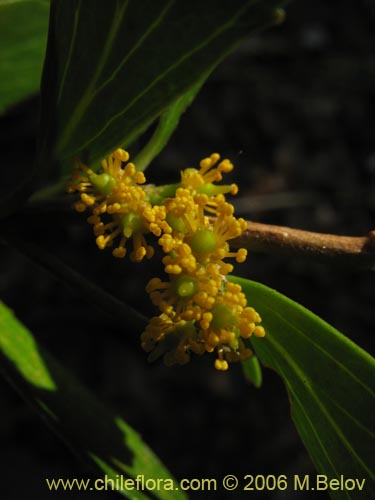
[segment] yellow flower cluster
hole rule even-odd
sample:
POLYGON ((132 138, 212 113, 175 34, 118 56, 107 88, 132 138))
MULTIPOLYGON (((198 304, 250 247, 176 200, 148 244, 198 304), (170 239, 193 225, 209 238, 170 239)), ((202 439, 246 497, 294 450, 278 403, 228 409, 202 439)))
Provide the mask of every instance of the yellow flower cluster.
POLYGON ((80 192, 80 200, 74 205, 77 211, 82 212, 88 209, 92 214, 87 220, 93 226, 97 247, 102 250, 107 247, 112 247, 116 239, 117 245, 112 252, 115 257, 122 258, 126 256, 126 244, 128 239, 133 238, 133 250, 130 256, 131 259, 138 262, 142 261, 144 257, 151 258, 154 253, 153 247, 147 244, 144 235, 149 232, 157 236, 161 235, 162 230, 168 230, 168 226, 165 221, 166 213, 165 206, 152 206, 148 200, 145 190, 142 186, 146 181, 144 174, 136 171, 134 164, 129 162, 129 154, 122 149, 118 149, 102 162, 99 175, 79 161, 74 164, 73 175, 66 188, 69 193, 80 192))
POLYGON ((238 190, 236 185, 218 185, 214 183, 222 180, 222 173, 230 172, 234 166, 227 160, 220 161, 219 154, 213 154, 200 162, 200 169, 189 168, 182 172, 180 186, 173 197, 164 201, 167 213, 166 220, 171 228, 158 239, 165 254, 163 262, 168 279, 164 281, 154 277, 149 283, 147 289, 153 303, 159 308, 161 315, 152 319, 142 336, 142 347, 150 353, 150 360, 163 355, 166 365, 183 364, 189 361, 191 353, 199 354, 216 352, 215 368, 227 371, 229 362, 244 360, 253 355, 245 342, 251 335, 264 336, 264 328, 255 324, 262 320, 254 308, 248 307, 240 286, 227 281, 226 277, 233 269, 233 265, 225 261, 232 257, 238 262, 244 262, 247 253, 244 248, 232 253, 228 241, 241 235, 247 226, 245 221, 234 216, 234 207, 225 200, 225 193, 235 194, 238 190))
POLYGON ((172 196, 159 196, 158 202, 151 203, 150 191, 142 186, 146 180, 143 173, 137 171, 124 150, 119 149, 102 162, 102 170, 98 174, 78 161, 75 166, 72 178, 68 186, 68 192, 80 192, 80 198, 74 207, 79 211, 91 211, 88 222, 93 225, 97 245, 101 249, 111 246, 118 240, 112 254, 117 257, 125 257, 127 240, 133 238, 132 260, 138 261, 153 256, 154 248, 146 243, 145 234, 150 233, 157 237, 164 254, 163 263, 166 276, 165 282, 157 278, 151 279, 146 288, 154 305, 158 307, 160 315, 151 319, 141 338, 143 349, 150 353, 149 359, 153 360, 162 356, 167 365, 183 364, 189 361, 191 354, 216 353, 215 367, 219 370, 227 370, 229 362, 248 359, 252 354, 245 341, 252 335, 260 337, 266 335, 263 327, 256 324, 262 321, 258 313, 247 305, 246 299, 239 285, 228 282, 227 276, 233 269, 233 265, 225 260, 234 258, 237 263, 245 262, 247 251, 243 249, 231 251, 229 242, 243 233, 247 226, 245 220, 234 217, 234 208, 225 198, 226 193, 237 194, 237 185, 218 185, 223 174, 231 171, 234 165, 227 159, 220 161, 220 156, 216 153, 200 161, 200 169, 188 168, 182 172, 180 183, 172 196))

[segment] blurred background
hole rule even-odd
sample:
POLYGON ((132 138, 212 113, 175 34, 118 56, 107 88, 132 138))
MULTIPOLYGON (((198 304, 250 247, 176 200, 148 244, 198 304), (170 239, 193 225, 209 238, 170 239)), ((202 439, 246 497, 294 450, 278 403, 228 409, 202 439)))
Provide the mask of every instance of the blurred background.
MULTIPOLYGON (((149 182, 177 182, 180 169, 197 165, 200 159, 215 151, 233 160, 236 167, 230 179, 240 185, 240 192, 234 202, 238 215, 257 221, 328 233, 361 236, 374 228, 375 189, 374 104, 375 63, 371 49, 374 7, 369 0, 291 2, 284 24, 246 40, 214 73, 184 116, 172 140, 147 172, 149 182)), ((114 408, 139 433, 177 478, 220 478, 228 474, 243 476, 247 474, 315 474, 314 468, 291 421, 287 394, 280 378, 270 370, 264 370, 264 386, 258 391, 244 380, 240 366, 234 365, 225 374, 215 371, 210 356, 194 359, 186 366, 169 369, 158 363, 149 366, 139 344, 139 334, 102 313, 94 304, 87 304, 77 291, 65 287, 17 251, 0 246, 0 296, 42 343, 102 400, 114 408)), ((250 254, 247 262, 236 269, 238 274, 270 286, 311 309, 369 352, 375 352, 372 331, 374 320, 372 273, 304 258, 250 254)), ((13 500, 27 495, 36 498, 62 498, 77 493, 47 492, 44 477, 82 477, 80 464, 4 380, 0 379, 0 462, 2 466, 2 499, 13 500)), ((68 204, 43 214, 31 214, 19 222, 23 234, 96 283, 149 316, 156 314, 143 289, 151 277, 162 273, 157 261, 138 265, 114 259, 109 252, 99 252, 84 217, 74 213, 68 204)), ((38 119, 38 98, 34 98, 17 106, 0 118, 2 165, 13 165, 13 173, 33 161, 38 119)), ((307 492, 252 492, 252 498, 267 499, 306 498, 307 492)), ((243 498, 244 492, 217 492, 215 498, 243 498)), ((105 493, 88 493, 89 498, 106 498, 105 493)), ((325 494, 310 492, 311 497, 329 498, 325 494)), ((135 156, 136 145, 129 149, 135 156)), ((13 174, 6 176, 10 185, 13 174)))

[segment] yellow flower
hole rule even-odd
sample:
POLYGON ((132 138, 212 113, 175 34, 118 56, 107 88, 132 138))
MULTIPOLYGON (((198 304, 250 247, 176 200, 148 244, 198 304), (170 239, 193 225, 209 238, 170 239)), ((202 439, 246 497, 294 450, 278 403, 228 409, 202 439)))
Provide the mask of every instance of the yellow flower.
POLYGON ((150 363, 162 356, 165 364, 169 366, 176 364, 184 365, 190 360, 190 353, 204 354, 204 345, 196 340, 197 333, 192 321, 173 321, 168 315, 162 314, 160 316, 152 318, 141 336, 142 347, 145 351, 150 353, 149 358, 150 363))
POLYGON ((146 180, 143 172, 137 172, 133 163, 122 164, 129 160, 128 152, 118 149, 101 163, 102 167, 98 174, 80 162, 76 162, 71 180, 68 184, 67 189, 69 193, 80 192, 80 199, 75 205, 76 210, 80 212, 88 209, 93 213, 87 221, 94 226, 94 232, 98 248, 102 249, 113 246, 114 241, 118 240, 117 245, 112 252, 115 257, 125 257, 127 240, 131 238, 133 242, 133 250, 130 256, 132 260, 139 262, 145 257, 150 258, 154 252, 153 247, 147 244, 144 235, 150 232, 159 237, 163 230, 169 231, 169 226, 165 221, 166 213, 165 206, 153 206, 149 203, 145 189, 141 186, 146 180))
POLYGON ((162 282, 159 278, 153 278, 148 284, 146 288, 154 305, 158 307, 160 311, 173 317, 175 321, 184 320, 188 321, 193 320, 199 321, 203 318, 206 311, 212 308, 216 297, 223 285, 223 278, 217 266, 213 264, 209 264, 206 266, 198 266, 195 271, 188 274, 170 275, 170 281, 162 282))
POLYGON ((153 255, 155 249, 146 242, 145 236, 149 233, 156 237, 165 255, 162 260, 167 277, 164 282, 158 278, 151 279, 146 288, 154 305, 158 307, 161 314, 151 319, 141 337, 143 349, 149 353, 150 362, 162 356, 168 366, 188 363, 191 354, 215 353, 215 369, 227 371, 229 363, 246 359, 253 354, 246 343, 251 335, 261 337, 265 335, 259 314, 252 308, 247 306, 246 298, 240 286, 227 281, 226 276, 234 268, 226 259, 235 259, 238 263, 245 262, 247 251, 243 248, 234 252, 230 250, 230 241, 240 236, 248 228, 245 220, 234 217, 234 207, 226 201, 225 194, 237 194, 237 185, 217 185, 222 179, 222 174, 230 172, 234 167, 228 159, 220 161, 220 156, 215 153, 201 161, 199 169, 189 168, 181 172, 181 184, 162 188, 143 186, 146 180, 144 174, 136 171, 134 164, 128 162, 129 154, 120 148, 103 160, 98 174, 77 160, 67 190, 71 193, 79 192, 80 198, 74 207, 80 212, 87 210, 91 213, 87 220, 92 225, 99 250, 116 245, 112 252, 115 257, 123 257, 127 254, 126 246, 129 239, 134 243, 130 258, 138 262, 153 255))
POLYGON ((189 168, 181 173, 181 184, 173 196, 164 201, 168 230, 164 230, 158 242, 165 254, 163 261, 168 278, 165 282, 155 277, 149 282, 146 289, 154 305, 159 308, 161 315, 152 319, 142 336, 143 347, 151 353, 150 360, 162 356, 167 364, 184 364, 189 360, 191 352, 199 354, 216 352, 215 368, 226 371, 229 362, 244 360, 253 354, 246 344, 246 340, 252 335, 263 336, 265 332, 262 326, 257 325, 261 320, 257 312, 248 305, 240 286, 227 282, 226 275, 232 271, 233 265, 224 261, 228 258, 235 258, 237 262, 244 262, 247 252, 244 248, 231 253, 229 243, 231 239, 239 237, 247 227, 246 220, 235 218, 233 206, 225 200, 225 193, 237 193, 237 186, 217 186, 212 183, 222 180, 222 173, 230 171, 234 166, 227 159, 219 163, 220 155, 214 154, 200 162, 200 170, 189 168))
POLYGON ((247 252, 244 248, 231 253, 228 241, 241 235, 248 225, 244 219, 238 219, 233 216, 234 210, 232 205, 226 202, 223 194, 211 198, 205 194, 192 195, 188 189, 178 188, 174 198, 170 198, 165 201, 165 206, 167 213, 166 220, 170 227, 170 233, 163 234, 158 241, 167 255, 163 260, 166 272, 172 274, 178 274, 184 271, 191 272, 196 268, 197 263, 204 264, 215 262, 220 268, 221 274, 225 275, 232 271, 233 266, 222 261, 227 258, 235 258, 237 262, 244 262, 247 252), (205 212, 213 213, 217 218, 208 217, 205 212))
POLYGON ((88 208, 94 209, 96 214, 102 213, 114 210, 113 205, 128 199, 140 198, 144 198, 144 190, 136 185, 145 183, 145 175, 141 172, 136 172, 134 164, 129 163, 123 168, 123 164, 129 160, 129 153, 122 149, 118 149, 106 158, 102 160, 100 173, 96 173, 77 159, 74 164, 72 177, 67 186, 67 193, 80 192, 80 200, 75 205, 76 210, 81 212, 88 208))
POLYGON ((222 288, 212 295, 213 300, 206 304, 198 304, 196 284, 186 278, 185 281, 175 282, 168 285, 159 281, 149 282, 153 291, 165 289, 164 296, 158 299, 166 302, 167 306, 161 315, 151 319, 145 331, 142 335, 142 346, 147 352, 151 352, 149 359, 152 361, 163 355, 166 365, 184 364, 189 361, 191 353, 202 355, 206 352, 211 353, 216 352, 215 368, 223 371, 228 369, 229 363, 244 360, 252 356, 252 352, 246 344, 246 340, 253 335, 262 338, 265 334, 264 327, 255 324, 262 322, 259 314, 251 307, 247 306, 245 297, 239 284, 225 283, 222 288), (176 311, 170 307, 173 302, 172 296, 181 285, 180 295, 186 294, 189 300, 185 304, 179 303, 181 309, 176 311), (185 315, 186 310, 193 313, 185 315), (167 299, 171 300, 169 304, 167 299))
POLYGON ((212 182, 220 182, 222 179, 222 173, 230 173, 233 169, 233 165, 228 159, 224 159, 219 164, 220 156, 218 153, 213 153, 208 157, 201 160, 199 170, 194 168, 188 168, 181 172, 181 186, 189 190, 194 194, 199 193, 205 193, 211 196, 214 195, 228 193, 237 194, 238 188, 236 184, 228 185, 214 186, 212 182))
POLYGON ((241 286, 233 283, 226 283, 225 291, 217 296, 215 303, 210 312, 205 315, 205 322, 200 322, 200 328, 198 340, 203 341, 207 352, 217 351, 218 357, 215 363, 215 367, 220 370, 224 370, 228 369, 228 362, 241 361, 249 358, 252 354, 251 350, 245 346, 244 341, 253 335, 262 338, 265 334, 264 327, 255 324, 261 322, 261 318, 254 308, 247 306, 246 298, 242 291, 241 286))

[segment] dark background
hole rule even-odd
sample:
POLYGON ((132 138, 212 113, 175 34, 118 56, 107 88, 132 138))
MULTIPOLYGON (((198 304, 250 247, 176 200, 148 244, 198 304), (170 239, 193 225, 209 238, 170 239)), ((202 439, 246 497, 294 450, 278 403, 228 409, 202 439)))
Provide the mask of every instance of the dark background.
MULTIPOLYGON (((193 165, 215 150, 232 159, 237 167, 231 178, 241 186, 235 203, 238 214, 258 221, 316 231, 357 236, 366 234, 374 225, 375 156, 373 119, 375 71, 370 51, 374 12, 370 1, 302 1, 289 4, 286 22, 248 40, 216 70, 184 117, 172 140, 148 171, 148 181, 177 182, 179 170, 193 165)), ((139 334, 101 313, 95 305, 86 303, 77 291, 65 287, 15 250, 0 246, 0 297, 59 360, 132 425, 178 478, 241 476, 248 474, 314 474, 314 468, 292 424, 286 391, 278 376, 266 369, 261 391, 245 383, 240 366, 233 365, 227 373, 215 372, 210 356, 194 359, 188 366, 169 369, 160 364, 149 365, 139 345, 139 334)), ((247 263, 237 268, 238 273, 276 289, 311 309, 367 350, 373 352, 373 277, 370 272, 302 258, 250 254, 247 263)), ((7 384, 0 379, 0 431, 1 495, 3 499, 76 497, 78 493, 49 493, 45 485, 44 477, 82 477, 82 471, 72 455, 7 384)), ((157 263, 134 264, 113 259, 108 251, 99 253, 85 219, 68 208, 21 219, 21 235, 41 244, 59 258, 121 299, 149 315, 155 313, 145 297, 144 288, 149 278, 161 271, 157 263)), ((38 99, 32 99, 9 111, 0 121, 2 164, 14 166, 7 179, 10 184, 20 166, 33 160, 37 127, 38 99)), ((252 493, 252 498, 305 498, 307 494, 290 492, 252 493)), ((247 498, 244 492, 225 493, 217 491, 216 498, 247 498)), ((105 494, 89 494, 92 498, 105 498, 105 494)))

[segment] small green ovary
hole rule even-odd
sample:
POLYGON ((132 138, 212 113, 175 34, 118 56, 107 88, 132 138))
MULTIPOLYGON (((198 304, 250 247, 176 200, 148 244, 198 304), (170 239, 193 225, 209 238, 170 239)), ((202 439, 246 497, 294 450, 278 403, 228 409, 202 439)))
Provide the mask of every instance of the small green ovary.
POLYGON ((175 216, 169 213, 168 213, 166 217, 166 220, 173 230, 183 233, 186 233, 187 231, 184 221, 182 219, 175 216))
POLYGON ((106 173, 99 174, 91 174, 89 179, 95 189, 101 194, 107 196, 111 195, 114 187, 116 186, 116 180, 110 175, 106 173))
POLYGON ((130 238, 134 232, 144 232, 144 225, 142 216, 134 212, 130 212, 125 214, 122 218, 120 223, 121 225, 122 231, 125 237, 130 238))
POLYGON ((191 248, 193 252, 200 253, 209 253, 215 250, 217 242, 215 234, 211 230, 207 229, 199 228, 193 235, 191 239, 191 248))
POLYGON ((198 291, 198 287, 197 280, 191 276, 187 276, 183 275, 184 276, 179 276, 176 280, 174 284, 174 290, 176 294, 181 298, 190 298, 194 296, 198 291))
POLYGON ((213 318, 210 324, 215 328, 224 328, 235 325, 237 321, 235 316, 232 312, 231 309, 224 304, 217 304, 212 308, 212 312, 213 318))

